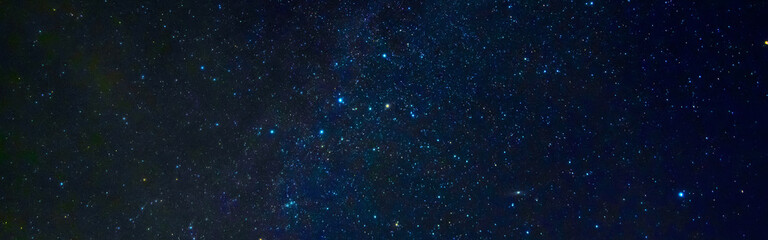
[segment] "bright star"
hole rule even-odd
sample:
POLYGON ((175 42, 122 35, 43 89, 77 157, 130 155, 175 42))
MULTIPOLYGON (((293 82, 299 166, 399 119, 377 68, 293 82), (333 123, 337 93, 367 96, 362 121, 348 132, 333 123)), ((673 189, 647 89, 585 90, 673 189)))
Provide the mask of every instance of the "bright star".
POLYGON ((338 99, 339 104, 340 103, 344 103, 343 98, 341 97, 339 98, 338 99))
POLYGON ((684 193, 683 192, 679 192, 678 195, 678 197, 682 198, 683 196, 684 198, 684 193))
POLYGON ((385 53, 383 53, 382 56, 383 58, 387 58, 387 54, 385 53))

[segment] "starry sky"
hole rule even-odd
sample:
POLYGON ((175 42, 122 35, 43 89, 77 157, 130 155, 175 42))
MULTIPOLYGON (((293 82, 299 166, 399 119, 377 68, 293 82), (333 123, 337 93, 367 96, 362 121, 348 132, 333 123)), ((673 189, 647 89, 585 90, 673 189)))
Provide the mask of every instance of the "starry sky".
POLYGON ((708 1, 573 0, 485 1, 306 1, 286 0, 201 2, 191 1, 99 1, 0 0, 0 239, 690 239, 765 239, 768 126, 768 30, 765 26, 768 3, 758 0, 708 1))

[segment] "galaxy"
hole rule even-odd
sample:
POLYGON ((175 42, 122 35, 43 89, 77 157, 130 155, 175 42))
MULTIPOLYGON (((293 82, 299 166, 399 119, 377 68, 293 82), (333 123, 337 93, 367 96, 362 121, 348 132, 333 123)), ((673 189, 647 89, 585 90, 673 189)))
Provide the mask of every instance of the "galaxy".
POLYGON ((490 1, 317 1, 283 0, 224 1, 0 0, 0 239, 624 239, 768 239, 768 190, 768 53, 767 2, 759 0, 714 1, 566 0, 490 1))

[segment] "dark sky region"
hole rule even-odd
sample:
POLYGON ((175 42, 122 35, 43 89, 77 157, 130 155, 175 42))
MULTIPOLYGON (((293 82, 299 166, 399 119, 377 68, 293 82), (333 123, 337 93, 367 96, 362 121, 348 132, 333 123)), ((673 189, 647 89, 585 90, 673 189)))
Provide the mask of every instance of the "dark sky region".
POLYGON ((0 239, 766 239, 768 135, 768 2, 760 0, 706 1, 580 0, 480 1, 117 1, 1 0, 0 5, 0 239))

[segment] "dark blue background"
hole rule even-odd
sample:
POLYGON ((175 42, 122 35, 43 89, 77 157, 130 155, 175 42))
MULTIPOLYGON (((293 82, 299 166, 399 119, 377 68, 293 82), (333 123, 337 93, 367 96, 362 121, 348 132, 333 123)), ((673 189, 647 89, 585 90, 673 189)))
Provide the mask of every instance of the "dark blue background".
POLYGON ((357 1, 353 2, 281 1, 221 2, 167 1, 0 1, 0 239, 520 239, 765 239, 768 96, 766 77, 768 54, 765 1, 357 1))

